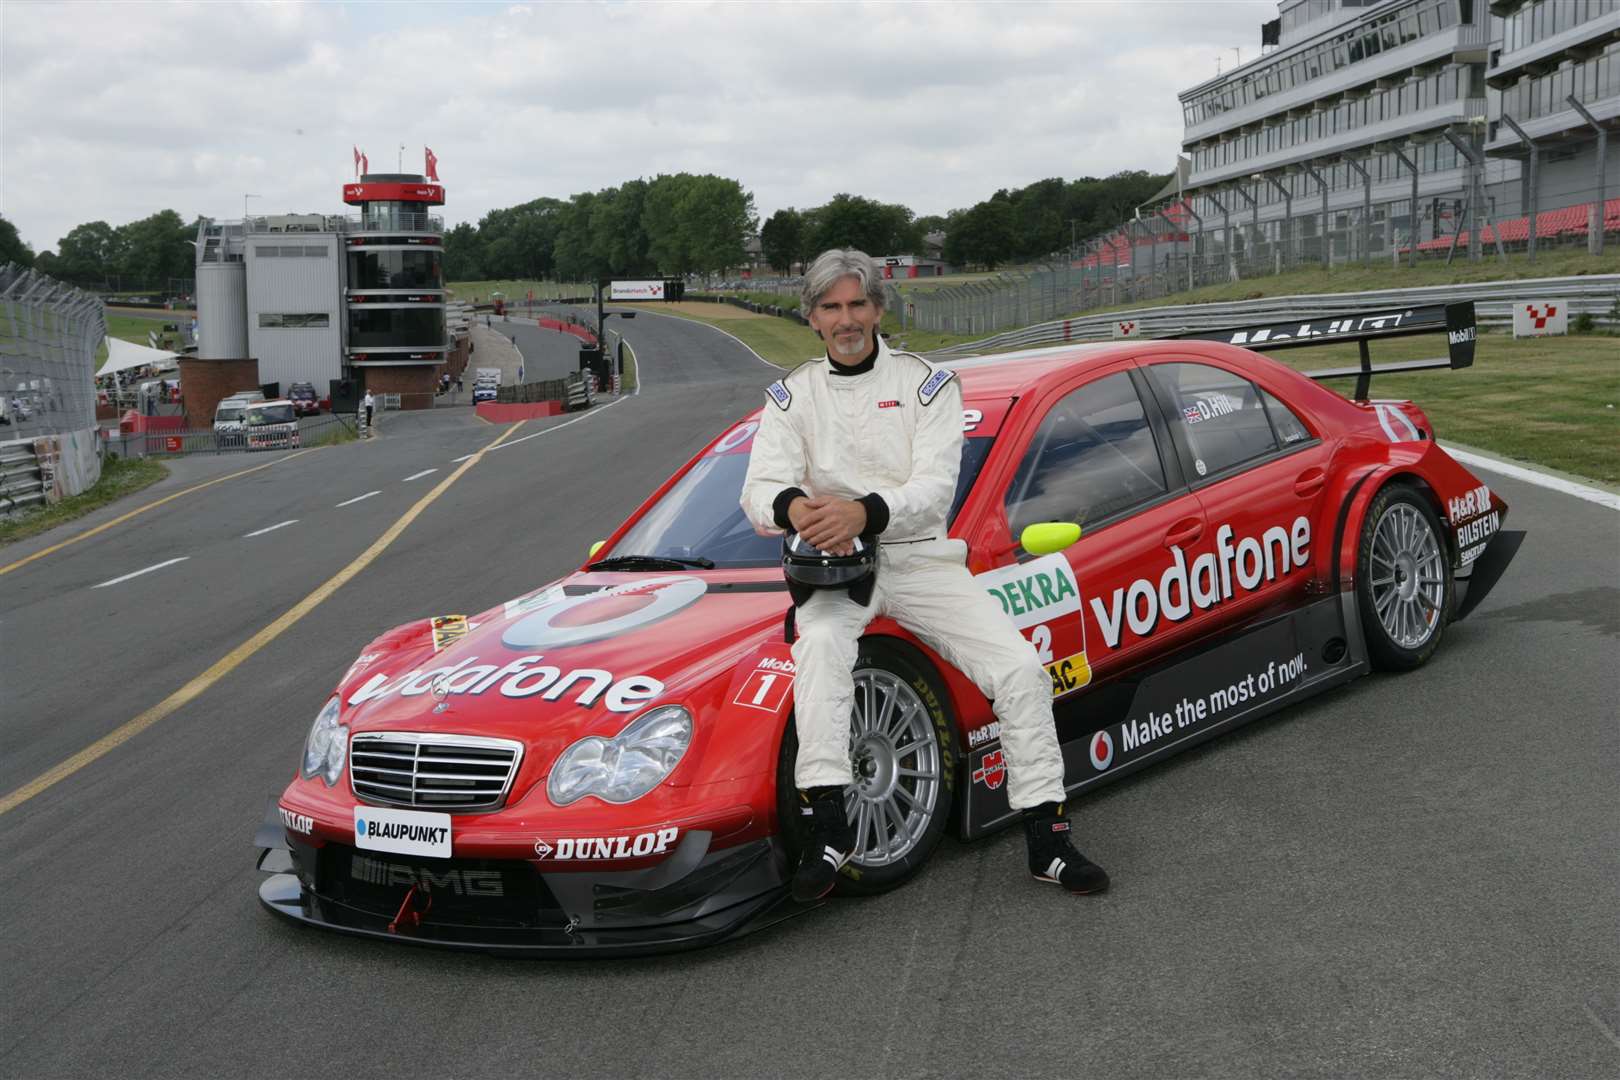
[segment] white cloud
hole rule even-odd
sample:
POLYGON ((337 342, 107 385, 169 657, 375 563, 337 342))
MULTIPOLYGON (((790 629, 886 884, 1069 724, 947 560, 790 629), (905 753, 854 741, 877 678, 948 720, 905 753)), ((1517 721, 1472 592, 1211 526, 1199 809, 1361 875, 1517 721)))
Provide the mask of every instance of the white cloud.
POLYGON ((420 170, 424 142, 438 154, 452 222, 543 195, 561 197, 664 171, 708 171, 738 178, 755 196, 758 211, 817 205, 840 190, 865 194, 934 214, 1049 176, 1105 175, 1123 168, 1169 170, 1182 132, 1176 92, 1215 74, 1216 57, 1239 45, 1252 56, 1260 23, 1277 13, 1271 0, 1162 0, 1158 2, 819 4, 645 3, 410 5, 32 3, 5 4, 0 63, 5 73, 0 136, 0 208, 36 249, 52 248, 71 226, 97 218, 120 224, 168 207, 189 215, 237 216, 246 191, 262 195, 254 210, 336 211, 353 144, 368 152, 374 172, 403 167, 420 170))

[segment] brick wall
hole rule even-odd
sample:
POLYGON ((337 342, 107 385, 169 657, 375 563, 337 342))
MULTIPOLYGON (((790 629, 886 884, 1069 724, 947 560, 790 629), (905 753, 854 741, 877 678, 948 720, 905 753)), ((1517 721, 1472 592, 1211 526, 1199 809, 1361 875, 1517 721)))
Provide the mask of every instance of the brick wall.
POLYGON ((183 358, 178 361, 187 426, 193 429, 211 429, 217 404, 232 392, 259 390, 258 363, 254 358, 223 360, 183 358))
POLYGON ((441 364, 404 366, 359 367, 361 395, 368 389, 376 395, 395 393, 400 394, 400 407, 404 410, 432 408, 441 364))

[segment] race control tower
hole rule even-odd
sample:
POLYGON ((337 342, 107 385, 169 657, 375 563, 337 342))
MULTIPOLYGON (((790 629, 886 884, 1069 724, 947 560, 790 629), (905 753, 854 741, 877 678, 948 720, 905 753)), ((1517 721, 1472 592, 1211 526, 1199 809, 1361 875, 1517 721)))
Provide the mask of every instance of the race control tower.
POLYGON ((443 218, 429 211, 444 204, 444 186, 416 174, 367 174, 343 187, 343 202, 359 210, 345 222, 346 286, 345 291, 346 363, 372 392, 417 396, 426 391, 428 399, 449 350, 443 271, 443 218))

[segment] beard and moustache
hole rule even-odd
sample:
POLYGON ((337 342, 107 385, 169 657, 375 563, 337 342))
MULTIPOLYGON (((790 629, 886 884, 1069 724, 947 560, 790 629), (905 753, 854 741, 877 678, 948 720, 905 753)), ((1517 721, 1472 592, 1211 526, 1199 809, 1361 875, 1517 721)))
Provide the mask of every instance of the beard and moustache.
POLYGON ((835 333, 831 347, 834 354, 840 357, 863 359, 870 351, 870 344, 865 334, 857 329, 854 333, 859 335, 846 342, 842 337, 842 332, 835 333))

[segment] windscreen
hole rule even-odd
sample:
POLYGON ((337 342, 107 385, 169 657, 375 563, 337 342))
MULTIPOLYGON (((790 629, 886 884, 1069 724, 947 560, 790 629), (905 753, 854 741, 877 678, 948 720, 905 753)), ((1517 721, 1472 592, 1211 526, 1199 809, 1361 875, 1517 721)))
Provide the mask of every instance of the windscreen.
POLYGON ((237 421, 242 419, 244 410, 240 407, 229 407, 221 406, 216 413, 216 420, 223 421, 237 421))
MULTIPOLYGON (((605 556, 639 555, 686 559, 707 558, 720 567, 749 567, 774 566, 781 560, 781 537, 757 535, 739 506, 756 421, 747 421, 728 433, 669 490, 605 556)), ((966 438, 955 494, 948 520, 953 520, 978 474, 993 441, 990 437, 966 438)))
POLYGON ((295 422, 296 418, 291 403, 252 408, 248 413, 247 420, 248 425, 261 425, 291 423, 295 422))

